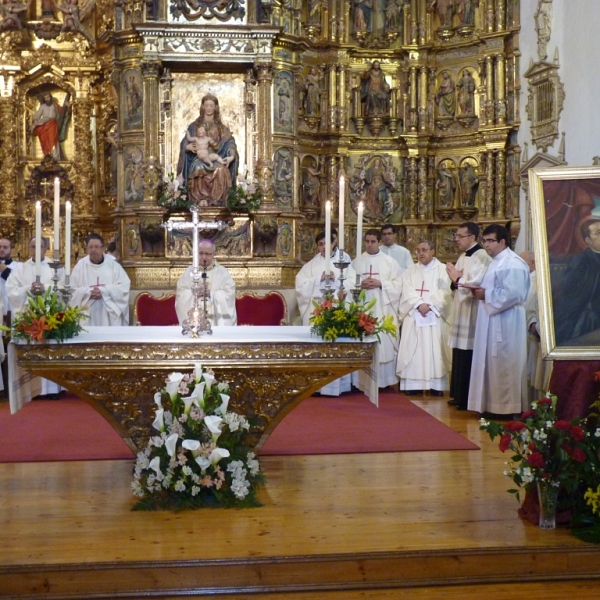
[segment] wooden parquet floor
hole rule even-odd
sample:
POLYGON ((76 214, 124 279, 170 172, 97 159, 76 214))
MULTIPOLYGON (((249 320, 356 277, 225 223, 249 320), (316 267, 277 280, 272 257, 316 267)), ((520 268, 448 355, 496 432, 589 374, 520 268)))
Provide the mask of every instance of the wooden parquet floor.
POLYGON ((210 510, 176 513, 130 512, 132 461, 0 464, 0 598, 169 598, 196 597, 335 600, 410 598, 429 599, 600 598, 600 547, 584 544, 563 529, 547 532, 518 518, 516 501, 505 492, 510 482, 502 474, 506 457, 479 430, 476 415, 448 408, 445 398, 421 398, 417 404, 479 445, 482 451, 462 451, 291 457, 265 457, 261 462, 269 484, 259 493, 264 507, 250 510, 210 510))

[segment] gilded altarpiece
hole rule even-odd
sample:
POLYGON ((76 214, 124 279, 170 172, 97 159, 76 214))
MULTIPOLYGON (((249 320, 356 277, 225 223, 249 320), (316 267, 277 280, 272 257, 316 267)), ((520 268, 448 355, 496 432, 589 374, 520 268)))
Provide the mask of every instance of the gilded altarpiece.
POLYGON ((399 225, 399 242, 413 250, 420 237, 432 240, 441 260, 456 256, 451 233, 465 220, 508 223, 514 237, 519 231, 518 203, 520 150, 515 141, 519 123, 519 0, 270 0, 121 2, 93 0, 80 7, 78 20, 68 15, 66 4, 40 0, 0 23, 0 182, 1 234, 16 241, 16 252, 24 258, 26 240, 33 230, 32 201, 50 202, 49 181, 58 175, 74 205, 75 252, 82 255, 84 235, 95 230, 116 241, 134 289, 170 289, 191 260, 189 238, 167 234, 162 225, 167 218, 186 219, 186 214, 170 214, 158 201, 171 174, 189 183, 180 167, 182 148, 188 146, 226 182, 225 166, 209 156, 217 141, 188 128, 199 116, 201 100, 209 95, 219 100, 220 118, 235 142, 235 164, 229 175, 232 183, 250 184, 262 197, 258 211, 228 210, 225 195, 204 180, 191 182, 191 191, 203 202, 203 218, 228 220, 230 227, 215 236, 219 259, 229 267, 240 287, 291 288, 300 263, 315 255, 314 236, 323 228, 324 204, 329 199, 337 209, 340 173, 346 174, 347 249, 354 256, 356 208, 363 201, 366 226, 399 225), (45 152, 34 122, 42 106, 56 115, 60 140, 45 152))

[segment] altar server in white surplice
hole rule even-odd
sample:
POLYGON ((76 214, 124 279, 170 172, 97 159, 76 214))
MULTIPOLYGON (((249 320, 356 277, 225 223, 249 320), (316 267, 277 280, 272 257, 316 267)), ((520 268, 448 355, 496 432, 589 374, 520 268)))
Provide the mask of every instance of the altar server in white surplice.
MULTIPOLYGON (((199 260, 199 267, 202 272, 206 267, 206 276, 207 292, 206 301, 208 317, 213 326, 237 326, 237 316, 235 304, 236 289, 234 281, 226 268, 218 264, 215 258, 216 248, 212 240, 203 240, 198 244, 199 260)), ((192 308, 193 304, 192 287, 192 278, 193 266, 189 266, 184 272, 177 283, 176 300, 176 311, 180 324, 188 317, 188 313, 192 308)), ((200 307, 203 308, 203 300, 201 296, 200 301, 200 307)))
POLYGON ((381 226, 382 242, 380 250, 398 262, 402 272, 414 265, 414 262, 410 251, 404 247, 397 244, 396 239, 397 234, 395 226, 389 223, 381 226))
POLYGON ((98 234, 92 233, 86 239, 86 244, 88 256, 79 261, 72 271, 70 282, 74 291, 69 305, 83 307, 90 318, 86 323, 92 326, 127 326, 129 322, 129 302, 130 282, 129 278, 119 263, 111 258, 106 258, 104 251, 104 239, 98 234))
MULTIPOLYGON (((325 233, 321 232, 316 237, 316 241, 318 252, 309 262, 305 264, 296 276, 295 285, 298 303, 303 325, 309 325, 309 318, 313 311, 313 300, 319 301, 323 295, 321 291, 325 284, 325 233)), ((332 252, 330 260, 330 269, 332 274, 331 283, 332 288, 336 294, 339 289, 339 270, 335 267, 334 263, 339 260, 339 248, 335 247, 334 238, 332 234, 332 252)), ((347 290, 355 284, 355 272, 350 266, 345 272, 345 286, 347 290)), ((349 262, 351 258, 344 252, 345 259, 349 262)))
MULTIPOLYGON (((321 232, 316 237, 316 241, 318 252, 309 262, 304 265, 296 277, 295 284, 297 299, 303 325, 308 327, 310 316, 314 310, 313 300, 320 301, 322 297, 322 289, 326 284, 325 261, 325 250, 326 246, 325 233, 321 232)), ((328 384, 319 390, 321 394, 331 396, 338 396, 342 393, 351 390, 351 373, 328 384)), ((331 286, 337 298, 340 283, 338 279, 340 273, 334 264, 339 258, 339 248, 336 248, 333 233, 331 240, 333 249, 330 259, 331 286)), ((344 287, 348 290, 355 282, 355 273, 350 265, 345 271, 346 283, 344 287)), ((350 257, 344 252, 345 260, 350 262, 350 257)))
MULTIPOLYGON (((366 252, 352 262, 352 268, 361 275, 361 287, 366 293, 367 302, 375 298, 376 302, 371 312, 375 317, 380 318, 386 315, 392 315, 396 331, 398 330, 398 313, 401 290, 401 269, 396 261, 381 251, 379 245, 381 238, 381 232, 376 229, 370 229, 365 233, 364 240, 366 252)), ((398 338, 382 332, 379 353, 379 387, 397 386, 398 381, 396 370, 398 343, 398 338)), ((358 385, 358 375, 355 371, 353 375, 353 384, 358 385)))
MULTIPOLYGON (((35 260, 36 238, 31 238, 28 249, 30 257, 27 261, 16 266, 6 284, 7 293, 13 313, 13 318, 25 309, 30 298, 27 293, 32 291, 32 286, 36 280, 36 265, 35 260)), ((42 238, 41 243, 41 253, 42 257, 40 268, 40 282, 44 290, 54 285, 52 278, 54 273, 45 254, 47 250, 46 240, 42 238)), ((40 377, 41 385, 41 393, 52 398, 57 396, 63 388, 58 384, 40 377)), ((62 267, 57 273, 59 280, 58 286, 61 287, 64 279, 64 273, 62 267)))
POLYGON ((530 269, 530 290, 525 304, 527 331, 527 385, 523 391, 523 403, 529 405, 535 400, 543 396, 548 389, 552 368, 552 361, 542 361, 541 343, 539 323, 538 296, 537 281, 534 252, 527 251, 520 254, 521 258, 526 262, 530 269))
POLYGON ((452 301, 449 278, 446 272, 446 267, 434 257, 435 252, 431 242, 422 239, 418 244, 416 250, 418 263, 403 272, 402 281, 402 292, 399 314, 403 320, 401 338, 398 352, 397 373, 400 378, 400 390, 409 393, 419 393, 424 390, 430 390, 431 395, 442 395, 449 387, 449 374, 451 367, 451 358, 448 343, 449 326, 448 322, 452 301))
POLYGON ((525 305, 530 285, 529 266, 509 248, 509 232, 504 226, 493 224, 483 229, 483 246, 492 260, 479 288, 472 292, 480 302, 477 317, 468 405, 469 410, 496 415, 511 415, 520 412, 527 407, 522 403, 522 391, 526 383, 526 362, 527 358, 525 305))

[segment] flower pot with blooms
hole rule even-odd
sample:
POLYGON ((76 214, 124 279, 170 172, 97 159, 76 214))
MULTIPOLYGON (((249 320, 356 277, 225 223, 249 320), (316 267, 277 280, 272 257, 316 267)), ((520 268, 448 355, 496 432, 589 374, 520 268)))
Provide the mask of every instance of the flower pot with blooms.
POLYGON ((559 489, 564 490, 564 494, 570 509, 576 508, 581 483, 596 470, 598 462, 597 454, 598 446, 596 434, 587 430, 587 421, 576 419, 570 422, 556 417, 556 396, 549 396, 532 403, 531 409, 523 413, 519 420, 498 423, 480 419, 480 429, 486 431, 492 440, 500 436, 499 448, 503 452, 512 451, 505 475, 511 478, 518 488, 507 490, 519 499, 520 488, 528 489, 537 485, 540 496, 540 526, 553 529, 553 515, 548 516, 543 512, 548 508, 556 507, 556 493, 559 489))
POLYGON ((146 448, 137 455, 131 492, 141 499, 134 505, 133 510, 182 509, 205 507, 250 507, 261 506, 255 495, 257 488, 265 482, 256 456, 245 442, 245 437, 250 425, 245 417, 228 410, 229 388, 227 383, 217 381, 212 370, 203 368, 198 362, 191 374, 173 373, 169 375, 164 389, 155 394, 156 410, 153 425, 158 434, 151 437, 146 448))
POLYGON ((314 309, 309 321, 311 325, 311 332, 328 341, 334 341, 340 337, 356 338, 363 340, 365 336, 375 336, 380 340, 380 334, 386 333, 396 337, 396 328, 391 315, 387 315, 380 319, 374 317, 370 311, 377 301, 374 299, 367 303, 364 289, 359 296, 358 302, 352 302, 336 299, 327 299, 320 301, 313 300, 314 309))
POLYGON ((163 181, 158 200, 158 205, 168 209, 171 212, 186 211, 190 209, 191 203, 186 186, 178 180, 173 172, 169 172, 167 180, 163 181))
POLYGON ((83 330, 81 322, 88 317, 80 307, 70 307, 65 304, 49 286, 42 295, 34 296, 28 292, 29 297, 24 309, 13 317, 11 338, 32 343, 53 340, 60 343, 77 335, 83 330))
POLYGON ((231 212, 241 212, 254 213, 260 208, 261 202, 261 197, 252 183, 245 188, 241 185, 233 186, 228 190, 227 207, 231 212))

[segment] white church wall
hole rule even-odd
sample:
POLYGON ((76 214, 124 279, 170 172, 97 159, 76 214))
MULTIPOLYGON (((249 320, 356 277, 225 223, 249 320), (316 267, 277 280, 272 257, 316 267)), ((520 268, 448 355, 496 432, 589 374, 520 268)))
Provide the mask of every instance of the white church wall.
MULTIPOLYGON (((559 75, 565 91, 565 98, 559 124, 559 133, 565 132, 565 160, 569 167, 591 166, 593 156, 600 156, 600 69, 597 64, 600 53, 600 34, 598 30, 597 17, 600 2, 596 0, 552 0, 553 11, 550 40, 547 46, 547 61, 553 62, 558 49, 559 75)), ((531 64, 538 61, 537 44, 534 17, 538 7, 538 0, 526 0, 521 2, 521 29, 519 46, 521 53, 521 86, 520 109, 521 123, 518 140, 522 149, 527 142, 529 158, 541 150, 531 144, 530 126, 525 108, 528 98, 527 80, 523 76, 531 64)), ((520 211, 523 221, 520 235, 515 250, 519 252, 527 249, 529 208, 526 204, 525 194, 521 190, 520 211)), ((558 158, 560 137, 545 153, 558 158)))

